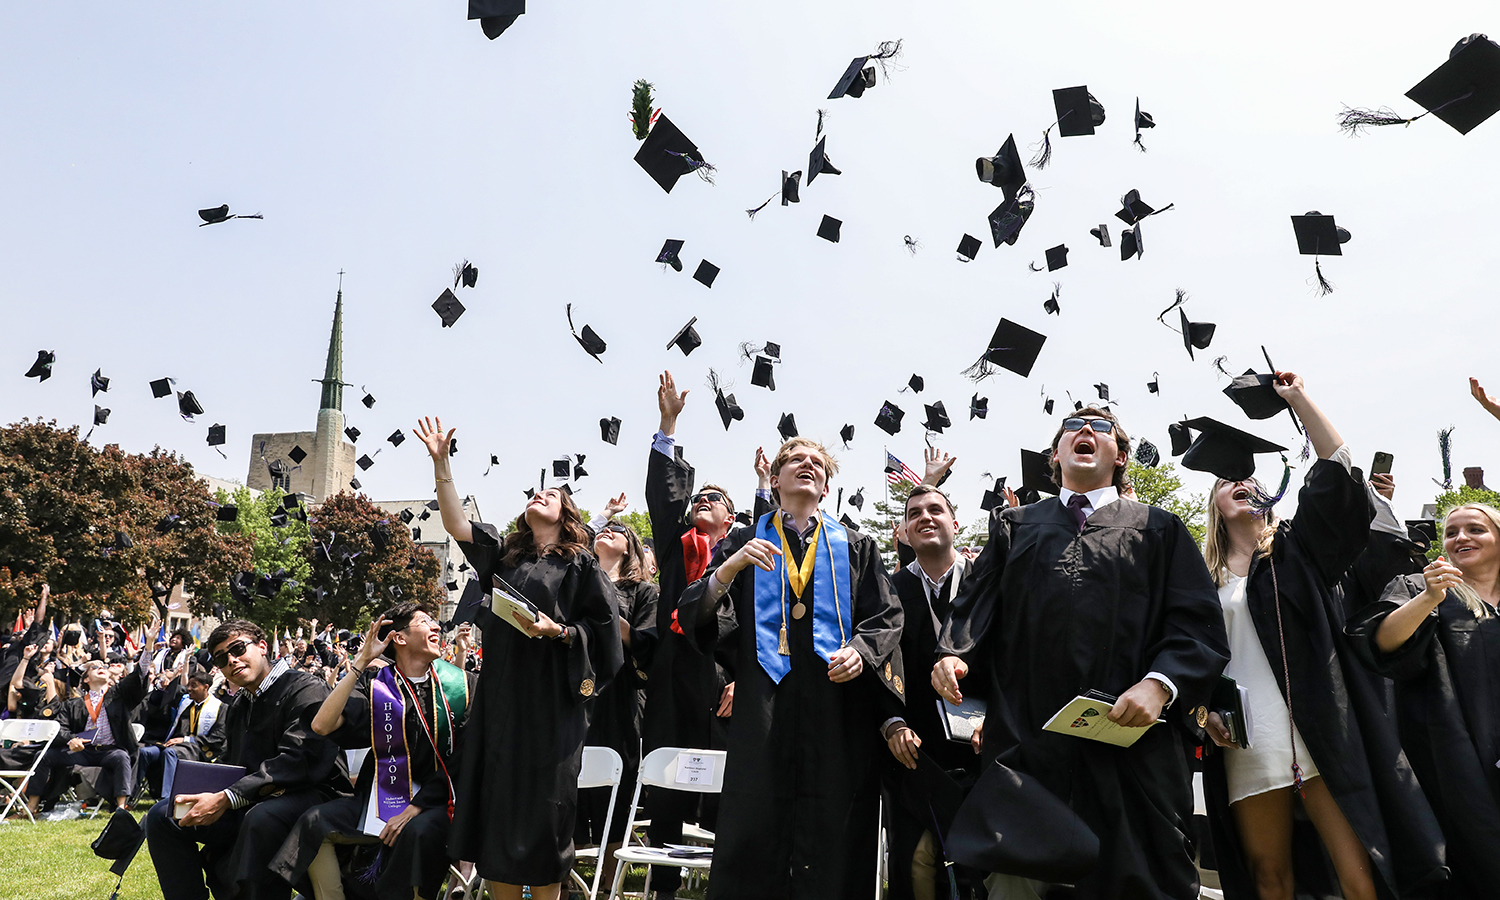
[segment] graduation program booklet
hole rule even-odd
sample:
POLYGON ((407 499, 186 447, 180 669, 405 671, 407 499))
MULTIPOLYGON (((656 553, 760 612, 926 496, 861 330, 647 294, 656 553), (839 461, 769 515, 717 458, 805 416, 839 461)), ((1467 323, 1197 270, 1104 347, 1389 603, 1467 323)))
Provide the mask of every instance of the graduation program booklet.
POLYGON ((1118 725, 1106 718, 1117 698, 1098 691, 1091 690, 1067 703, 1047 721, 1043 730, 1125 747, 1132 746, 1152 726, 1137 728, 1118 725))
MULTIPOLYGON (((181 759, 177 764, 171 790, 173 796, 206 793, 215 793, 229 788, 246 775, 246 768, 242 766, 218 764, 181 759)), ((189 803, 175 803, 174 808, 174 819, 180 820, 193 806, 189 803)))
POLYGON ((494 614, 524 634, 524 629, 510 613, 517 613, 529 623, 536 623, 540 614, 540 609, 496 574, 492 578, 492 586, 490 608, 494 614))
POLYGON ((977 727, 983 724, 986 714, 986 705, 983 700, 967 697, 957 706, 940 697, 936 699, 947 740, 958 743, 969 744, 977 727))
POLYGON ((1228 676, 1222 675, 1213 692, 1210 703, 1210 709, 1220 715, 1232 741, 1242 749, 1250 749, 1253 745, 1253 730, 1247 689, 1228 676))

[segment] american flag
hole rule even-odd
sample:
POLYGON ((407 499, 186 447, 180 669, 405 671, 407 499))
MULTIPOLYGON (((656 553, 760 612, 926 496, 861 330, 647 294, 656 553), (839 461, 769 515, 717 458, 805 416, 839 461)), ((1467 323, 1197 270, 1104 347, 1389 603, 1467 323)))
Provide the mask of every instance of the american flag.
POLYGON ((889 485, 896 485, 903 481, 908 481, 914 486, 922 483, 922 477, 888 451, 886 451, 887 460, 885 468, 889 485))

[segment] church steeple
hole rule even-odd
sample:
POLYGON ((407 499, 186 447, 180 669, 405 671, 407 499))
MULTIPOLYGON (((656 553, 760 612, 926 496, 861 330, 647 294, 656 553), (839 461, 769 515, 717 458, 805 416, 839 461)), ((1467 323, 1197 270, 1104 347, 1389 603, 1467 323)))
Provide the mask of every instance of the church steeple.
POLYGON ((320 405, 320 409, 342 410, 342 389, 344 385, 342 381, 342 291, 340 287, 338 293, 330 337, 324 376, 320 381, 323 387, 320 405))

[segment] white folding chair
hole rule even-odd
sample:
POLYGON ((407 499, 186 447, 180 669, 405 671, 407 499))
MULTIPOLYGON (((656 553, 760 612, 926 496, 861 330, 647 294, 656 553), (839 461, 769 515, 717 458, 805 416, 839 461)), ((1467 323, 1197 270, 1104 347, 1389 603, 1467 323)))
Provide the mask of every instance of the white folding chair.
POLYGON ((138 744, 145 734, 145 725, 137 723, 131 723, 131 729, 135 740, 138 744))
MULTIPOLYGON (((634 829, 643 785, 660 790, 674 790, 701 793, 718 793, 722 792, 726 757, 726 751, 665 747, 653 751, 642 760, 637 777, 627 831, 634 829)), ((712 850, 702 855, 672 856, 672 847, 626 847, 616 851, 617 866, 609 900, 614 900, 622 886, 625 866, 629 864, 706 869, 711 867, 712 850)), ((650 891, 650 871, 648 867, 644 890, 647 897, 650 891)))
POLYGON ((357 781, 358 775, 366 758, 370 751, 370 748, 344 750, 347 765, 351 782, 357 781))
POLYGON ((609 803, 601 837, 604 842, 599 847, 576 850, 575 859, 595 859, 596 871, 591 887, 576 870, 570 873, 573 882, 586 892, 589 900, 594 900, 602 877, 602 871, 606 862, 602 857, 609 836, 613 813, 623 773, 623 760, 617 751, 609 747, 586 746, 583 752, 583 758, 577 785, 579 790, 610 787, 609 803))
POLYGON ((54 720, 11 719, 0 722, 0 745, 38 742, 42 744, 28 769, 0 770, 0 783, 10 792, 10 797, 4 809, 0 814, 0 821, 7 817, 14 805, 18 803, 33 823, 35 819, 24 801, 23 792, 28 781, 34 773, 60 731, 60 724, 54 720))

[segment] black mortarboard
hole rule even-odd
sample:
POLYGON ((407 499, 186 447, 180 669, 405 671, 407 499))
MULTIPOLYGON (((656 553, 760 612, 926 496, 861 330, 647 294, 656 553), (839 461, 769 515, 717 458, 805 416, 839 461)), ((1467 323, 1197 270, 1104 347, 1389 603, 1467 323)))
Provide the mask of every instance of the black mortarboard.
MULTIPOLYGON (((1046 336, 1002 317, 980 362, 976 364, 975 369, 988 369, 988 364, 997 365, 1024 377, 1028 376, 1046 340, 1046 336)), ((991 373, 984 370, 981 376, 991 373)))
POLYGON ((976 392, 971 400, 970 413, 970 419, 978 418, 983 419, 987 418, 988 406, 988 397, 979 397, 976 392))
POLYGON ((404 432, 399 427, 386 439, 394 446, 399 446, 404 442, 405 438, 404 432))
POLYGON ((102 391, 107 392, 109 389, 110 378, 102 375, 102 369, 98 369, 91 377, 91 397, 102 391))
POLYGON ((465 585, 454 612, 453 617, 453 623, 455 627, 461 625, 475 622, 478 614, 484 603, 484 590, 478 578, 471 578, 465 585))
POLYGON ((687 324, 683 326, 666 346, 668 350, 675 345, 683 352, 684 356, 690 355, 692 351, 702 344, 702 340, 694 326, 697 320, 696 316, 691 318, 687 324))
POLYGON ((121 808, 114 811, 103 830, 90 846, 97 857, 113 861, 110 872, 122 878, 145 839, 145 833, 130 812, 121 808))
POLYGON ((851 531, 859 532, 858 525, 851 519, 847 513, 841 515, 839 522, 846 528, 851 531))
POLYGON ((1100 382, 1093 385, 1101 401, 1108 402, 1110 398, 1109 395, 1109 388, 1107 383, 1100 382))
POLYGON ((455 280, 454 287, 458 288, 460 284, 468 288, 474 288, 477 282, 477 268, 466 259, 454 267, 455 280))
POLYGON ((111 409, 103 408, 95 404, 94 407, 93 426, 98 426, 106 424, 111 411, 111 409))
POLYGON ((976 159, 976 170, 979 180, 1003 189, 1006 199, 1011 199, 1026 184, 1027 176, 1012 133, 994 157, 976 159))
POLYGON ((269 521, 272 526, 278 528, 286 526, 288 522, 288 517, 285 510, 278 510, 269 516, 269 521))
POLYGON ((757 356, 754 361, 751 383, 755 386, 765 387, 773 392, 775 388, 773 362, 769 358, 762 356, 757 356))
POLYGON ((154 529, 160 534, 165 534, 174 530, 181 517, 174 514, 168 514, 159 520, 154 529))
POLYGON ((981 872, 1001 872, 1046 882, 1074 884, 1090 873, 1099 862, 1099 838, 1074 811, 1033 776, 996 762, 989 765, 953 816, 944 847, 950 859, 981 872))
POLYGON ((1190 359, 1194 358, 1194 349, 1208 349, 1216 328, 1215 323, 1190 322, 1187 317, 1185 311, 1179 308, 1181 331, 1184 345, 1189 353, 1190 359))
POLYGON ((697 146, 680 131, 665 114, 658 117, 647 138, 641 145, 633 159, 669 194, 679 178, 705 164, 697 146))
POLYGON ((782 180, 781 203, 784 206, 794 203, 800 202, 799 189, 802 172, 798 171, 789 173, 782 169, 782 180))
POLYGON ((1337 226, 1333 215, 1323 215, 1316 211, 1311 211, 1303 215, 1291 217, 1298 245, 1299 253, 1303 255, 1342 255, 1341 245, 1350 239, 1350 232, 1337 226))
POLYGON ((822 219, 816 235, 827 241, 837 243, 840 239, 841 220, 825 214, 822 219))
POLYGON ((224 504, 219 506, 216 512, 216 520, 220 522, 232 522, 237 520, 238 514, 238 507, 231 504, 224 504))
POLYGON ((840 431, 840 437, 842 442, 847 445, 853 440, 855 433, 855 426, 846 423, 840 431))
POLYGON ((780 418, 778 425, 778 431, 783 441, 786 441, 798 436, 798 432, 795 421, 794 415, 790 413, 785 413, 780 418))
POLYGON ((872 87, 875 83, 875 70, 873 66, 865 67, 870 56, 862 56, 853 59, 827 98, 831 100, 847 96, 859 99, 867 87, 872 87))
POLYGON ((376 398, 372 394, 366 393, 361 402, 368 408, 373 408, 376 402, 376 398))
POLYGON ((1067 266, 1067 258, 1068 248, 1064 245, 1058 245, 1045 251, 1048 271, 1053 271, 1067 266))
POLYGON ((966 233, 965 232, 956 251, 963 260, 973 261, 983 244, 976 238, 966 233))
POLYGON ((351 443, 356 443, 362 432, 356 427, 351 425, 344 429, 344 433, 351 443))
POLYGON ((863 505, 865 501, 862 489, 862 487, 853 493, 849 498, 848 503, 857 510, 862 512, 863 505))
POLYGON ((1159 393, 1159 375, 1157 372, 1153 372, 1153 379, 1147 383, 1148 391, 1153 394, 1159 393))
POLYGON ((1070 136, 1093 135, 1098 125, 1102 125, 1105 119, 1104 109, 1085 86, 1052 90, 1059 136, 1065 137, 1070 136))
POLYGON ((361 470, 367 470, 373 466, 373 461, 369 455, 361 455, 356 462, 361 470))
POLYGON ((464 312, 465 308, 451 289, 445 288, 442 294, 433 302, 432 307, 439 315, 444 328, 451 327, 464 312))
POLYGON ((1059 487, 1053 480, 1050 466, 1051 452, 1037 452, 1024 449, 1020 450, 1023 487, 1044 493, 1055 495, 1059 494, 1059 487))
POLYGON ((1090 234, 1097 239, 1101 247, 1111 247, 1112 243, 1107 223, 1102 223, 1094 228, 1090 229, 1090 234))
POLYGON ((601 435, 601 439, 612 445, 617 444, 621 423, 620 419, 613 417, 601 418, 599 423, 601 435))
POLYGON ((229 214, 229 204, 224 204, 216 208, 210 208, 200 209, 196 212, 202 220, 204 224, 213 224, 225 222, 232 218, 229 214))
POLYGON ((701 260, 694 274, 693 278, 705 286, 711 289, 717 276, 720 272, 720 268, 705 259, 701 260))
POLYGON ((1136 462, 1147 467, 1155 467, 1160 461, 1159 449, 1149 440, 1142 438, 1134 454, 1136 462))
POLYGON ((779 343, 775 342, 767 341, 762 348, 761 352, 767 356, 777 360, 781 360, 781 349, 779 343))
POLYGON ((682 263, 680 257, 680 252, 686 241, 675 239, 667 239, 654 262, 668 265, 678 272, 682 272, 682 263))
POLYGON ((1044 414, 1051 416, 1053 414, 1054 404, 1054 400, 1049 397, 1044 399, 1044 414))
POLYGON ((479 19, 483 33, 488 39, 494 40, 512 25, 520 15, 525 13, 525 0, 469 0, 468 20, 479 19))
POLYGON ((361 484, 357 478, 351 478, 350 485, 351 489, 358 491, 362 488, 361 484))
POLYGON ((998 506, 1006 505, 1005 492, 1005 478, 1001 477, 995 481, 994 487, 985 491, 982 497, 980 508, 985 512, 989 512, 998 506))
POLYGON ((908 388, 914 392, 919 393, 923 391, 925 386, 925 382, 921 375, 913 374, 908 381, 908 388))
POLYGON ((1048 299, 1044 303, 1044 310, 1047 314, 1060 315, 1059 291, 1056 286, 1048 299))
POLYGON ((744 413, 742 409, 737 403, 733 394, 727 394, 720 390, 716 390, 715 403, 725 430, 729 429, 731 421, 744 419, 744 413))
POLYGON ((571 475, 571 458, 566 456, 552 461, 552 474, 554 478, 568 479, 571 475))
POLYGON ((409 509, 404 509, 400 512, 399 517, 403 524, 408 524, 415 518, 415 514, 409 509))
MULTIPOLYGON (((293 447, 288 453, 294 464, 299 464, 306 458, 307 454, 299 445, 293 447)), ((401 434, 398 430, 397 434, 401 434)))
POLYGON ((883 405, 876 418, 874 424, 890 435, 895 435, 900 431, 901 421, 904 416, 904 411, 887 400, 883 405))
POLYGON ((1168 429, 1172 457, 1181 456, 1192 445, 1192 435, 1184 422, 1169 424, 1168 429))
POLYGON ((177 397, 180 414, 186 418, 190 418, 196 415, 201 415, 204 411, 200 404, 197 400, 192 391, 178 392, 177 397))
POLYGON ((999 247, 1003 243, 1014 245, 1022 228, 1034 209, 1034 203, 1029 191, 1007 200, 990 213, 988 218, 995 247, 999 247))
POLYGON ((209 446, 219 446, 226 443, 226 427, 221 424, 214 424, 208 429, 207 442, 209 446))
POLYGON ((826 135, 818 140, 818 142, 810 154, 808 167, 807 182, 809 186, 819 174, 842 175, 841 171, 835 167, 827 157, 825 148, 826 142, 826 135))
POLYGON ((1418 520, 1408 520, 1404 522, 1409 539, 1427 548, 1438 540, 1436 521, 1432 519, 1420 519, 1418 520))
POLYGON ((927 430, 942 434, 945 428, 953 425, 946 411, 942 401, 938 401, 933 404, 923 406, 927 417, 924 426, 927 430))
POLYGON ((1137 98, 1135 105, 1135 114, 1134 118, 1135 132, 1135 138, 1133 142, 1144 152, 1145 148, 1141 140, 1140 132, 1144 129, 1155 128, 1155 123, 1153 118, 1149 113, 1141 111, 1139 98, 1137 98))
POLYGON ((1121 199, 1121 209, 1114 214, 1128 225, 1134 225, 1140 220, 1156 212, 1153 207, 1141 200, 1139 190, 1131 189, 1121 199))
POLYGON ((1447 61, 1405 95, 1464 135, 1500 110, 1500 47, 1482 35, 1476 34, 1462 40, 1453 48, 1447 61))
POLYGON ((268 473, 273 480, 283 478, 286 473, 285 467, 280 459, 271 461, 267 466, 268 473))
POLYGON ((607 345, 590 326, 585 325, 581 336, 573 325, 571 317, 571 302, 565 306, 570 330, 575 338, 587 353, 602 364, 602 360, 598 357, 607 350, 607 345))
POLYGON ((574 459, 573 472, 573 481, 588 475, 583 466, 587 454, 576 454, 574 459))
POLYGON ((35 361, 23 377, 35 377, 43 382, 52 376, 52 367, 55 361, 55 352, 46 350, 39 350, 35 361))
POLYGON ((1289 408, 1287 402, 1278 395, 1274 388, 1275 374, 1257 374, 1252 370, 1247 370, 1243 375, 1234 378, 1224 390, 1224 394, 1245 412, 1248 418, 1257 420, 1270 418, 1289 408))
POLYGON ((1206 416, 1182 422, 1182 424, 1200 433, 1183 455, 1182 463, 1185 468, 1210 473, 1230 481, 1238 481, 1250 478, 1255 471, 1254 454, 1269 452, 1284 452, 1286 448, 1248 433, 1223 424, 1206 416))
POLYGON ((1129 228, 1122 230, 1120 238, 1120 256, 1122 262, 1131 258, 1140 256, 1143 251, 1135 230, 1129 228))
POLYGON ((150 382, 150 386, 154 398, 159 399, 168 396, 172 393, 172 379, 168 378, 163 378, 150 382))

